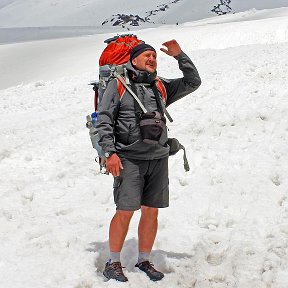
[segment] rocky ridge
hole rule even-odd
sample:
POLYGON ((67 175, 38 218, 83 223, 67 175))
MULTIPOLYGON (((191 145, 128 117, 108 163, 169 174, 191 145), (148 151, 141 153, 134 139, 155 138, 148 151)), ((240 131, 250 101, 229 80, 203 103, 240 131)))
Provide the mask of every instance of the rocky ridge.
MULTIPOLYGON (((146 11, 144 16, 129 14, 115 14, 108 18, 102 22, 102 26, 108 25, 113 26, 120 26, 129 30, 129 26, 131 27, 140 26, 145 23, 156 24, 153 20, 153 16, 155 16, 166 11, 167 10, 177 3, 184 0, 173 0, 175 1, 170 1, 160 5, 159 4, 155 10, 146 11)), ((219 0, 221 1, 210 10, 217 15, 222 15, 230 13, 233 13, 233 9, 231 8, 231 4, 232 0, 219 0)), ((164 24, 166 23, 161 23, 164 24)))

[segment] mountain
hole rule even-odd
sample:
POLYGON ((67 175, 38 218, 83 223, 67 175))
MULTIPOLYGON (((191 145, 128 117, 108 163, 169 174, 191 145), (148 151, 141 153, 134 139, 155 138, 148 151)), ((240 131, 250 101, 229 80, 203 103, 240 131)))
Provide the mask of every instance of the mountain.
POLYGON ((107 27, 119 26, 125 29, 130 29, 136 26, 146 27, 164 24, 170 24, 181 23, 229 13, 235 13, 251 9, 261 9, 283 7, 288 6, 288 0, 187 0, 145 0, 145 6, 142 1, 128 0, 42 0, 0 0, 0 28, 23 27, 43 27, 66 26, 109 26, 107 27))

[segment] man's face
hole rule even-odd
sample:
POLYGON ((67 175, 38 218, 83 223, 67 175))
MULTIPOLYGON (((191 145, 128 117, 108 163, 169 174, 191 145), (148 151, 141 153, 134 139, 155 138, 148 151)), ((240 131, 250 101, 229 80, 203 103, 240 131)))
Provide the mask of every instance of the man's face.
POLYGON ((156 52, 155 52, 151 50, 147 50, 140 54, 132 60, 132 63, 136 69, 146 71, 149 73, 153 73, 156 71, 157 67, 157 63, 156 56, 157 56, 156 52))

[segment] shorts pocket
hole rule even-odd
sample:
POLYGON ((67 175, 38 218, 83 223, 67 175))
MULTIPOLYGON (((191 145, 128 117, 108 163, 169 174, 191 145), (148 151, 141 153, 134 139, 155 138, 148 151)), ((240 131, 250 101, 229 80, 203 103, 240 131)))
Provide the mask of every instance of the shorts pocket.
POLYGON ((120 191, 121 181, 122 183, 120 176, 116 177, 114 177, 113 190, 114 200, 114 204, 115 202, 116 206, 119 198, 120 191))

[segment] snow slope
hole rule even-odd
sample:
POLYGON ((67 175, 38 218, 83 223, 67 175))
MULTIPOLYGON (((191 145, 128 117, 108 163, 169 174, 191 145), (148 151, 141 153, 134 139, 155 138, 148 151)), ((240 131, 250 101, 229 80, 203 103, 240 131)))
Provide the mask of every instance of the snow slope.
MULTIPOLYGON (((288 176, 288 146, 288 94, 287 90, 288 72, 288 15, 284 8, 281 17, 272 17, 267 10, 264 19, 240 21, 242 15, 227 15, 223 23, 214 23, 209 19, 176 26, 167 26, 139 31, 138 36, 159 49, 164 40, 176 38, 198 68, 203 82, 199 90, 168 108, 175 122, 169 125, 170 135, 178 138, 186 147, 191 170, 184 172, 181 152, 169 160, 170 174, 171 207, 160 211, 159 230, 152 257, 156 267, 166 273, 165 279, 155 285, 134 267, 137 255, 137 223, 139 212, 134 214, 121 259, 130 282, 123 284, 104 280, 101 273, 108 256, 108 224, 115 210, 113 202, 111 177, 100 174, 94 159, 95 155, 85 127, 85 116, 92 111, 93 94, 88 82, 97 76, 97 58, 109 34, 85 37, 0 45, 1 69, 5 63, 8 81, 26 76, 26 83, 4 89, 0 90, 0 166, 0 228, 0 287, 52 288, 144 287, 249 288, 288 288, 288 176), (15 69, 18 60, 20 72, 15 69)), ((165 77, 177 77, 181 75, 175 67, 175 60, 159 52, 159 74, 165 77)))
MULTIPOLYGON (((19 44, 0 45, 0 88, 4 88, 32 81, 57 79, 59 77, 74 75, 87 71, 93 71, 97 70, 97 64, 100 53, 106 45, 102 42, 113 34, 100 34, 93 36, 79 37, 76 42, 73 38, 67 39, 43 41, 36 41, 19 44)), ((133 31, 149 43, 152 41, 159 47, 169 37, 170 33, 161 31, 171 31, 171 34, 182 38, 183 45, 190 47, 191 50, 198 49, 219 49, 243 45, 259 43, 265 44, 274 43, 281 43, 287 41, 287 25, 286 21, 288 12, 288 8, 244 12, 233 15, 227 15, 186 23, 176 26, 163 26, 160 33, 155 33, 146 37, 147 32, 137 31, 133 31), (265 27, 265 35, 263 35, 262 28, 265 27), (205 37, 202 35, 205 30, 205 37), (190 37, 186 35, 193 35, 190 37)), ((97 77, 96 73, 93 78, 97 77)))

